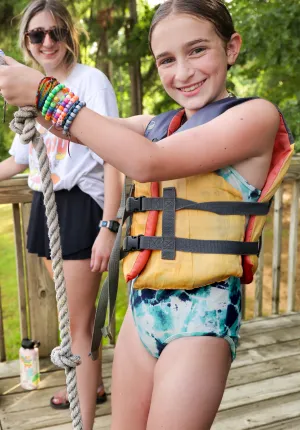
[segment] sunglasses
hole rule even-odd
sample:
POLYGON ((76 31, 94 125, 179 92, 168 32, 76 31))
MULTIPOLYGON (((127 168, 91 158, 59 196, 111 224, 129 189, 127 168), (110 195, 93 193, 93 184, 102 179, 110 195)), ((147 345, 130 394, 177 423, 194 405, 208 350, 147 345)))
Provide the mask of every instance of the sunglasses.
POLYGON ((26 32, 25 35, 29 37, 30 42, 33 44, 42 44, 44 41, 47 34, 49 34, 49 35, 53 42, 57 42, 64 41, 66 38, 69 32, 66 28, 57 27, 53 27, 48 30, 41 28, 34 29, 26 32))

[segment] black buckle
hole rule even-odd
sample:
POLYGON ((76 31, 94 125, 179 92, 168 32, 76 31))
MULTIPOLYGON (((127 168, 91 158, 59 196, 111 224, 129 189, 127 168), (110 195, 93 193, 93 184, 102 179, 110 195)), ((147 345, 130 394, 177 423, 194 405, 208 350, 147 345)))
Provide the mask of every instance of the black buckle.
POLYGON ((126 211, 130 213, 135 212, 144 212, 144 210, 142 208, 142 199, 146 196, 142 196, 137 198, 133 197, 129 197, 127 200, 126 205, 126 211))
POLYGON ((142 235, 138 235, 140 236, 128 236, 124 238, 123 245, 123 250, 128 252, 131 251, 141 250, 140 245, 140 238, 144 236, 142 235))

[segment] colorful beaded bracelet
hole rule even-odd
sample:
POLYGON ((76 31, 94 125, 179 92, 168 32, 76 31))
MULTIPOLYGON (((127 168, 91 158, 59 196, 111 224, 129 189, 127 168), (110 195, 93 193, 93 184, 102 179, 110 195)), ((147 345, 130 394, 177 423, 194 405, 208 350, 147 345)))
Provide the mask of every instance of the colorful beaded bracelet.
POLYGON ((86 106, 86 103, 84 102, 79 102, 79 103, 74 109, 68 116, 64 125, 62 133, 65 135, 69 135, 69 130, 71 126, 72 123, 81 109, 86 106))
POLYGON ((65 85, 63 84, 58 84, 56 87, 51 90, 43 106, 42 110, 42 114, 45 118, 45 116, 52 101, 58 92, 65 89, 65 85))

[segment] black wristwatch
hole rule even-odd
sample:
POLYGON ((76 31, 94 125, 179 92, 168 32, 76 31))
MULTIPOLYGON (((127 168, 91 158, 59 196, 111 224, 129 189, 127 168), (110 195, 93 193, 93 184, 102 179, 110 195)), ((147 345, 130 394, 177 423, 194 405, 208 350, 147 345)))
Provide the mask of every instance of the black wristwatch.
POLYGON ((102 220, 101 220, 99 225, 99 229, 100 228, 104 227, 107 228, 113 232, 117 233, 120 225, 117 221, 113 220, 106 221, 102 220))

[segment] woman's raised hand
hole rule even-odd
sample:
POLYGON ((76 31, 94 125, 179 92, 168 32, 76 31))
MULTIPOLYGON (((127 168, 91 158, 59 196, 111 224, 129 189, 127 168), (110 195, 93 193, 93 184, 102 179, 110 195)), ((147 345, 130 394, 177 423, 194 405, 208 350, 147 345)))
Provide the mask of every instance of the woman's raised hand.
POLYGON ((9 104, 21 107, 22 106, 35 105, 36 94, 39 84, 44 75, 39 71, 26 66, 18 62, 11 57, 5 56, 4 58, 7 65, 0 66, 0 93, 9 104))

